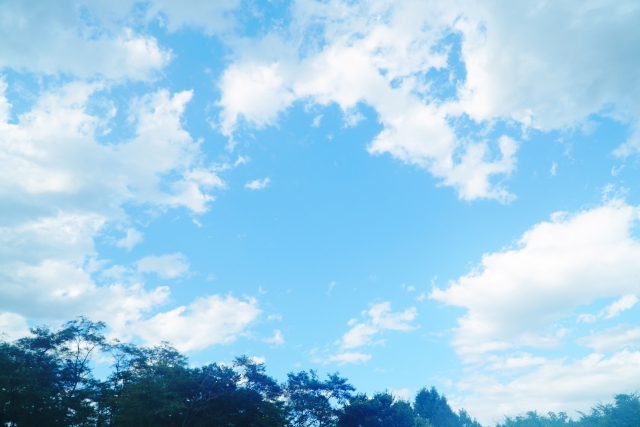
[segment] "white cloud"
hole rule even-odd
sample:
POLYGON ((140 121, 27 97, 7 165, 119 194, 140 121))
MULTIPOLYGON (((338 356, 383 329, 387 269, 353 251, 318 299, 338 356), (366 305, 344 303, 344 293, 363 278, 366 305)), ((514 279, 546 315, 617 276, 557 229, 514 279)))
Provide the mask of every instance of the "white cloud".
POLYGON ((336 363, 339 365, 343 365, 349 363, 357 364, 360 363, 364 363, 371 359, 372 356, 369 354, 365 354, 357 352, 343 352, 331 356, 327 359, 325 363, 336 363))
POLYGON ((273 337, 271 337, 265 340, 265 342, 278 346, 284 344, 285 342, 283 335, 281 331, 275 328, 273 337))
MULTIPOLYGON (((14 118, 10 116, 10 104, 5 95, 7 83, 0 79, 0 158, 4 167, 0 170, 0 244, 0 315, 14 335, 23 330, 21 318, 54 324, 81 315, 108 322, 114 337, 129 338, 136 334, 134 327, 169 299, 169 287, 148 288, 131 269, 99 259, 95 244, 97 236, 108 236, 128 221, 125 205, 145 206, 155 211, 182 206, 197 214, 206 211, 213 197, 207 192, 225 185, 217 174, 219 166, 205 164, 199 141, 194 141, 182 125, 181 118, 192 92, 170 93, 164 89, 141 97, 130 104, 130 122, 135 135, 122 141, 104 135, 116 110, 112 109, 103 114, 94 113, 93 97, 103 95, 104 84, 75 82, 41 93, 30 109, 14 118)), ((137 265, 141 272, 155 271, 162 277, 176 277, 188 271, 188 262, 180 253, 166 256, 142 258, 137 265)), ((130 228, 126 236, 115 244, 128 249, 141 240, 142 234, 130 228)), ((236 333, 245 323, 219 323, 218 337, 236 333)), ((192 306, 196 314, 201 306, 200 302, 192 306)), ((147 325, 143 331, 149 333, 153 328, 147 325)), ((163 313, 153 318, 158 321, 163 313)))
POLYGON ((15 313, 5 312, 0 314, 0 341, 4 340, 11 341, 29 335, 29 329, 25 318, 15 313))
POLYGON ((269 186, 270 182, 270 179, 271 178, 267 177, 262 179, 257 179, 246 183, 245 186, 246 189, 255 190, 261 190, 269 186))
POLYGON ((569 363, 563 360, 549 360, 543 365, 526 374, 501 383, 498 377, 481 374, 468 375, 455 385, 458 391, 465 394, 448 395, 451 405, 457 408, 463 407, 483 424, 491 424, 502 421, 505 414, 514 416, 535 409, 540 413, 564 411, 575 417, 579 416, 576 411, 588 412, 595 402, 609 400, 612 396, 625 390, 635 390, 640 379, 640 352, 632 352, 624 350, 607 357, 596 353, 569 363))
MULTIPOLYGON (((608 298, 640 291, 640 263, 640 244, 630 233, 639 216, 639 209, 616 199, 604 205, 569 216, 553 214, 552 221, 538 224, 524 234, 518 243, 518 247, 484 255, 481 264, 469 274, 454 281, 445 289, 434 288, 430 296, 444 303, 467 308, 467 313, 459 319, 453 343, 460 356, 471 357, 490 351, 524 346, 545 347, 558 345, 563 331, 552 325, 563 319, 569 317, 576 308, 600 298, 608 298)), ((615 307, 626 307, 631 303, 629 298, 615 307)))
POLYGON ((610 305, 604 308, 602 314, 604 319, 610 319, 619 315, 623 311, 627 310, 631 308, 638 302, 638 298, 633 294, 628 294, 630 295, 625 295, 610 305))
MULTIPOLYGON (((180 118, 193 93, 187 91, 171 95, 166 89, 147 95, 133 102, 130 119, 135 123, 136 133, 135 138, 110 144, 98 143, 97 135, 108 123, 114 111, 102 117, 88 114, 90 96, 100 91, 103 86, 99 84, 71 83, 57 90, 42 94, 33 109, 18 116, 17 123, 11 123, 6 115, 0 118, 1 143, 0 154, 4 166, 0 174, 1 196, 17 210, 51 210, 52 206, 62 208, 89 209, 115 217, 122 216, 120 205, 125 202, 140 204, 148 203, 170 207, 184 206, 197 213, 207 211, 207 205, 213 198, 205 190, 223 186, 222 182, 211 168, 204 168, 201 164, 200 142, 193 141, 188 132, 183 129, 180 118)), ((7 108, 8 101, 0 96, 0 104, 7 108)), ((7 84, 0 81, 0 92, 6 90, 7 84)))
POLYGON ((265 357, 254 356, 250 357, 250 359, 253 363, 259 364, 263 364, 266 363, 266 359, 265 357))
POLYGON ((166 341, 170 342, 180 351, 188 351, 199 350, 215 344, 225 344, 234 341, 243 330, 258 317, 261 311, 257 308, 257 301, 253 299, 242 301, 230 296, 224 297, 214 295, 197 299, 188 306, 181 306, 170 311, 158 314, 149 319, 135 323, 132 327, 136 334, 144 339, 147 344, 151 345, 166 341))
POLYGON ((1 2, 0 7, 0 16, 4 17, 0 30, 0 37, 3 41, 3 48, 0 54, 0 69, 8 67, 18 71, 52 74, 66 73, 83 78, 101 77, 109 79, 124 79, 147 80, 153 78, 169 61, 171 56, 170 51, 160 48, 155 38, 135 34, 132 30, 104 22, 105 26, 100 26, 97 22, 81 17, 81 10, 91 11, 91 2, 79 2, 73 1, 53 2, 37 0, 29 3, 19 2, 1 2))
POLYGON ((624 348, 630 348, 640 344, 640 328, 634 328, 623 324, 612 328, 577 339, 576 343, 583 346, 591 348, 598 353, 602 353, 614 351, 624 348))
POLYGON ((379 332, 379 328, 372 325, 366 324, 355 324, 348 332, 343 335, 341 343, 341 347, 347 349, 360 347, 371 343, 372 336, 379 332))
POLYGON ((175 253, 173 254, 167 254, 159 256, 147 256, 136 262, 137 266, 137 271, 143 273, 155 273, 160 277, 164 279, 170 279, 177 278, 189 272, 189 263, 186 257, 181 253, 175 253))
POLYGON ((129 228, 126 232, 126 236, 121 239, 117 241, 116 246, 120 247, 125 248, 129 251, 135 246, 143 241, 143 233, 140 232, 133 228, 129 228))
POLYGON ((353 2, 333 0, 324 3, 302 0, 292 3, 292 24, 285 29, 275 29, 263 37, 235 44, 237 59, 225 70, 219 84, 222 93, 219 104, 223 109, 220 119, 222 133, 232 138, 241 118, 259 128, 277 124, 279 115, 298 101, 321 105, 336 104, 344 111, 345 123, 355 126, 359 102, 373 108, 383 129, 367 147, 372 154, 386 154, 427 169, 445 185, 454 186, 462 199, 491 198, 507 201, 514 197, 494 181, 508 176, 515 169, 517 142, 509 136, 486 137, 497 121, 521 127, 525 138, 528 130, 580 129, 592 115, 602 115, 631 126, 630 139, 615 152, 624 156, 640 149, 640 95, 640 78, 635 71, 640 64, 634 49, 640 40, 640 30, 636 24, 640 14, 632 0, 614 3, 600 2, 585 4, 576 0, 562 3, 538 1, 506 5, 495 0, 442 2, 403 1, 353 2), (451 66, 458 54, 455 44, 459 43, 464 72, 451 66), (469 132, 464 124, 470 118, 480 130, 469 132), (448 84, 428 75, 448 74, 448 84))
POLYGON ((448 55, 434 51, 445 32, 445 24, 424 25, 447 15, 453 21, 456 13, 444 13, 438 4, 419 2, 358 4, 333 1, 323 5, 309 2, 297 2, 293 8, 295 28, 291 33, 305 36, 285 40, 276 32, 245 46, 238 59, 225 70, 219 84, 222 93, 219 103, 223 110, 220 116, 220 128, 222 133, 232 138, 241 118, 259 128, 277 123, 278 116, 296 101, 305 100, 321 105, 336 104, 342 109, 346 125, 352 126, 365 117, 356 111, 359 102, 374 107, 384 128, 367 147, 372 154, 388 153, 404 161, 426 168, 446 185, 456 186, 462 199, 485 197, 507 200, 511 197, 507 191, 490 182, 490 176, 510 173, 515 167, 515 153, 517 145, 512 138, 503 137, 491 143, 478 139, 470 141, 457 138, 448 121, 453 109, 433 98, 419 74, 444 67, 448 55), (323 29, 322 40, 327 44, 321 48, 308 50, 306 30, 319 25, 323 29), (388 19, 375 18, 386 15, 388 19))
POLYGON ((217 0, 213 2, 206 0, 151 0, 147 12, 147 20, 157 18, 160 14, 160 18, 165 17, 161 21, 169 31, 173 32, 183 27, 190 27, 202 30, 209 35, 223 33, 233 27, 235 23, 230 13, 240 5, 240 0, 217 0))
POLYGON ((399 389, 388 388, 387 390, 392 396, 393 394, 394 399, 401 400, 409 401, 411 399, 412 393, 410 389, 409 388, 405 388, 399 389))
POLYGON ((490 0, 479 2, 462 2, 454 6, 462 9, 462 18, 457 21, 456 27, 463 35, 462 54, 468 76, 459 92, 461 97, 460 108, 477 120, 489 120, 497 118, 510 118, 525 125, 544 130, 574 127, 587 120, 589 115, 612 109, 606 114, 628 123, 637 115, 639 105, 637 95, 640 90, 640 79, 635 71, 640 63, 632 51, 640 40, 640 29, 635 25, 640 15, 633 1, 588 3, 573 1, 560 3, 539 1, 506 4, 490 0))
POLYGON ((350 320, 348 324, 353 327, 349 331, 345 333, 340 341, 341 349, 350 349, 373 344, 372 337, 380 332, 384 330, 390 330, 409 331, 416 328, 410 324, 418 314, 414 306, 402 312, 395 313, 391 312, 390 302, 383 302, 372 306, 365 314, 370 318, 364 323, 357 323, 357 319, 350 320))
POLYGON ((396 313, 391 312, 390 302, 383 302, 385 303, 374 304, 367 314, 371 317, 371 323, 376 327, 380 329, 384 329, 406 331, 414 330, 416 327, 410 324, 418 314, 414 306, 402 312, 396 313))

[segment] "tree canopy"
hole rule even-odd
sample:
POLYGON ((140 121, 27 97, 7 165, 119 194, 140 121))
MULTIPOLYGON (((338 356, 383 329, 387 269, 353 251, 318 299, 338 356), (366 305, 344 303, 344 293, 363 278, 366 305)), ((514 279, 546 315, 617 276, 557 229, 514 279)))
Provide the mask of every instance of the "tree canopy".
MULTIPOLYGON (((483 427, 463 409, 454 413, 444 396, 433 387, 420 389, 413 402, 395 398, 386 391, 369 396, 359 392, 337 373, 320 378, 314 370, 288 374, 286 381, 280 383, 266 374, 266 366, 246 356, 240 356, 230 365, 212 363, 201 367, 190 367, 187 358, 166 342, 152 348, 107 340, 102 333, 107 325, 81 317, 65 324, 55 332, 44 326, 31 328, 31 336, 12 342, 0 341, 0 425, 11 427, 201 427, 209 426, 286 427, 483 427), (111 360, 111 370, 105 378, 97 379, 91 367, 98 356, 111 360)), ((640 427, 640 402, 637 394, 618 394, 612 404, 599 404, 578 420, 571 420, 565 413, 540 415, 536 412, 506 418, 495 427, 640 427)))

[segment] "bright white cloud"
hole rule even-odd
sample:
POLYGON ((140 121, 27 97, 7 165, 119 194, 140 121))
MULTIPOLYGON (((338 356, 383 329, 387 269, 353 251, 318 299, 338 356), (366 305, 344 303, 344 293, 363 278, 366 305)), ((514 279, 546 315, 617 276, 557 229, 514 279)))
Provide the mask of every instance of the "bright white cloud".
MULTIPOLYGON (((633 49, 640 41, 640 30, 636 24, 640 16, 640 11, 632 0, 613 3, 605 2, 550 2, 540 1, 504 4, 498 0, 458 2, 452 7, 461 9, 461 17, 454 27, 463 34, 462 55, 467 72, 467 79, 460 88, 460 108, 476 120, 491 120, 497 118, 509 118, 528 126, 544 130, 574 127, 586 121, 590 115, 609 110, 606 114, 627 123, 634 121, 640 105, 637 101, 640 88, 640 78, 635 71, 640 63, 633 49)), ((637 133, 620 152, 627 154, 632 147, 637 147, 637 133)))
POLYGON ((273 331, 274 333, 273 337, 271 337, 265 340, 265 342, 272 344, 277 346, 282 345, 285 343, 284 337, 281 331, 277 329, 273 331))
MULTIPOLYGON (((0 224, 0 315, 13 336, 23 332, 21 318, 57 323, 79 315, 106 321, 112 329, 113 337, 132 337, 132 325, 139 324, 149 313, 168 301, 169 289, 165 286, 149 290, 129 268, 98 259, 94 239, 127 222, 124 204, 143 205, 156 209, 182 206, 196 214, 205 212, 213 198, 207 191, 225 186, 216 173, 224 167, 205 165, 198 141, 194 141, 182 125, 181 117, 192 92, 170 93, 164 89, 138 98, 130 107, 130 123, 136 133, 129 139, 104 142, 105 133, 116 110, 108 109, 103 115, 94 113, 92 98, 102 94, 104 84, 75 82, 42 93, 29 110, 14 118, 10 117, 11 107, 4 94, 8 84, 0 79, 0 155, 3 165, 0 175, 0 204, 3 214, 0 224)), ((141 272, 155 272, 166 278, 177 277, 188 272, 188 262, 182 254, 142 258, 137 265, 141 272)), ((130 248, 142 240, 142 233, 132 228, 115 245, 130 248)), ((230 322, 231 334, 246 323, 230 322)))
MULTIPOLYGON (((17 123, 10 123, 7 114, 0 118, 1 143, 0 154, 4 166, 0 174, 1 193, 6 202, 22 209, 49 209, 53 206, 96 209, 114 217, 122 214, 119 206, 126 201, 141 204, 148 203, 173 207, 184 206, 198 213, 207 211, 207 203, 214 199, 205 190, 224 186, 212 168, 204 168, 201 164, 200 142, 193 141, 188 132, 183 129, 180 118, 193 93, 182 92, 171 95, 166 89, 147 95, 133 102, 130 119, 136 124, 136 135, 133 139, 106 145, 97 142, 97 135, 108 123, 113 110, 104 117, 88 114, 89 98, 103 87, 99 84, 72 83, 52 92, 44 93, 32 109, 18 117, 17 123), (178 176, 174 179, 164 178, 171 172, 178 176)), ((0 98, 1 110, 7 111, 9 107, 6 98, 0 98)), ((6 90, 7 84, 0 81, 0 91, 6 90)))
POLYGON ((16 1, 0 3, 0 15, 4 18, 0 27, 0 37, 3 41, 3 48, 0 54, 0 69, 8 67, 18 71, 52 74, 66 73, 84 78, 99 77, 110 79, 127 79, 146 80, 153 78, 169 62, 171 55, 169 50, 159 47, 156 39, 136 34, 129 29, 111 25, 105 21, 106 27, 99 27, 97 23, 84 20, 80 15, 80 11, 88 4, 91 12, 90 1, 82 5, 75 1, 66 1, 54 2, 36 0, 28 3, 16 1))
POLYGON ((449 123, 452 108, 435 100, 420 74, 446 67, 447 53, 434 51, 446 31, 447 20, 456 18, 436 4, 419 2, 361 4, 333 1, 326 4, 300 1, 293 8, 295 28, 292 32, 302 37, 285 40, 278 34, 271 34, 245 48, 240 59, 226 69, 219 83, 222 94, 219 103, 223 110, 220 116, 220 131, 232 139, 241 118, 257 127, 276 124, 279 115, 296 101, 305 100, 321 105, 336 104, 343 110, 346 126, 355 126, 364 116, 356 110, 360 102, 374 107, 384 129, 374 139, 367 149, 373 154, 389 153, 397 158, 426 168, 446 185, 456 186, 462 199, 486 197, 508 200, 511 196, 505 190, 490 182, 491 175, 509 174, 515 167, 516 142, 512 138, 503 137, 492 143, 479 139, 471 141, 459 139, 449 123), (327 45, 308 51, 306 31, 319 25, 323 30, 322 38, 327 45), (497 154, 492 153, 492 145, 496 148, 497 154))
POLYGON ((159 256, 147 256, 137 261, 137 271, 143 273, 155 273, 160 277, 164 279, 170 279, 177 278, 189 272, 189 263, 186 257, 180 253, 175 253, 173 254, 167 254, 159 256))
POLYGON ((445 185, 454 186, 462 199, 491 198, 507 201, 514 197, 494 181, 514 171, 518 142, 506 135, 490 140, 485 136, 497 119, 520 126, 526 132, 531 128, 543 130, 580 128, 593 114, 601 114, 631 126, 631 138, 616 152, 624 156, 640 149, 640 125, 636 118, 640 112, 640 78, 635 71, 640 64, 634 49, 640 40, 637 23, 640 13, 631 0, 616 3, 550 2, 539 1, 508 5, 492 0, 466 0, 451 2, 392 1, 364 2, 298 0, 292 5, 292 25, 285 30, 274 30, 261 39, 236 43, 238 59, 226 69, 220 81, 220 131, 231 138, 243 120, 259 128, 277 124, 279 115, 297 101, 326 105, 336 103, 344 112, 347 125, 357 125, 359 102, 372 106, 383 129, 367 147, 372 154, 387 154, 427 169, 445 185), (464 71, 451 68, 451 57, 458 54, 454 44, 459 42, 464 71), (455 123, 470 118, 481 129, 470 134, 455 123), (429 73, 449 74, 449 85, 430 80, 429 73))
POLYGON ((412 393, 410 389, 409 388, 405 388, 399 389, 388 388, 387 390, 392 396, 393 394, 394 399, 409 401, 411 399, 412 393))
POLYGON ((634 347, 640 344, 640 327, 633 328, 628 325, 623 324, 588 336, 581 337, 575 341, 578 344, 590 348, 599 353, 605 353, 622 349, 634 347))
POLYGON ((29 329, 25 318, 15 313, 5 312, 0 314, 0 341, 6 340, 7 341, 12 341, 25 336, 29 335, 29 329))
POLYGON ((171 342, 179 351, 188 351, 199 350, 215 344, 225 344, 234 341, 243 330, 256 319, 260 312, 255 299, 243 301, 230 296, 224 297, 215 295, 207 297, 199 298, 188 306, 181 306, 170 311, 158 314, 147 320, 140 321, 132 326, 136 334, 144 339, 147 344, 151 345, 166 341, 171 342))
POLYGON ((638 302, 638 298, 634 294, 630 294, 622 297, 621 298, 605 308, 602 313, 604 319, 610 319, 617 316, 622 312, 631 308, 638 302))
MULTIPOLYGON (((357 319, 352 319, 348 324, 352 326, 350 330, 344 334, 340 342, 340 349, 351 349, 374 344, 373 337, 381 331, 386 330, 411 331, 417 327, 410 324, 418 314, 414 306, 402 312, 393 313, 389 302, 383 302, 372 306, 369 310, 365 312, 368 318, 365 323, 358 323, 357 319)), ((344 363, 348 363, 345 358, 344 363)))
POLYGON ((343 335, 341 343, 341 347, 347 349, 360 347, 371 343, 372 339, 372 336, 379 332, 379 328, 369 324, 355 324, 348 332, 343 335))
POLYGON ((562 360, 549 360, 543 365, 526 374, 502 383, 498 377, 480 374, 466 376, 455 387, 466 395, 448 396, 452 405, 457 408, 464 407, 482 423, 488 425, 501 421, 505 414, 514 415, 521 414, 534 408, 540 413, 564 411, 575 417, 579 415, 575 411, 588 412, 595 402, 610 398, 623 390, 635 390, 640 379, 640 353, 623 350, 608 357, 598 354, 592 354, 584 358, 569 362, 562 360))
POLYGON ((269 186, 270 182, 270 179, 271 178, 267 177, 262 179, 258 179, 248 182, 245 184, 245 188, 251 190, 261 190, 269 186))
MULTIPOLYGON (((554 214, 551 221, 538 224, 524 234, 515 248, 484 255, 481 264, 469 274, 454 281, 445 289, 434 288, 430 297, 445 303, 466 308, 468 312, 459 320, 453 344, 463 357, 471 357, 485 352, 522 346, 543 347, 557 345, 563 332, 552 326, 558 321, 571 315, 576 308, 598 299, 640 292, 640 262, 640 244, 630 233, 639 216, 639 209, 616 199, 604 205, 572 215, 554 214)), ((628 298, 615 307, 627 307, 632 300, 628 298)))
POLYGON ((324 363, 337 363, 338 365, 342 365, 350 363, 356 364, 360 363, 364 363, 371 359, 372 355, 356 352, 343 352, 330 356, 324 363))
POLYGON ((144 234, 133 228, 126 229, 126 236, 121 239, 117 241, 116 246, 120 247, 125 248, 129 251, 135 246, 143 241, 144 234))

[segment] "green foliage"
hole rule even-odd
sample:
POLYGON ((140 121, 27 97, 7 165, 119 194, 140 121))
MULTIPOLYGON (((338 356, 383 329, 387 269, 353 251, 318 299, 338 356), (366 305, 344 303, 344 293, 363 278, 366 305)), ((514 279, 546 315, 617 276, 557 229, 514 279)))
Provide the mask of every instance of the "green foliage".
POLYGON ((323 381, 319 379, 316 372, 312 370, 308 372, 303 371, 297 374, 290 373, 284 388, 284 393, 287 403, 286 407, 288 423, 296 427, 321 427, 334 426, 337 420, 338 411, 334 408, 334 403, 342 406, 351 396, 351 392, 355 390, 344 378, 340 378, 337 374, 329 375, 327 380, 323 381))
MULTIPOLYGON (((231 366, 214 364, 194 368, 189 367, 187 358, 167 343, 151 348, 117 342, 107 342, 102 333, 106 325, 81 317, 65 324, 55 332, 45 326, 32 328, 30 336, 11 343, 0 341, 0 426, 13 427, 257 427, 483 427, 463 409, 455 414, 444 395, 440 395, 435 388, 419 390, 413 403, 395 399, 387 392, 376 393, 371 398, 364 394, 352 394, 356 389, 336 373, 320 379, 315 371, 291 373, 283 385, 267 375, 265 365, 245 356, 237 357, 231 366), (91 360, 100 354, 112 360, 111 372, 104 381, 93 378, 91 360)), ((640 427, 640 402, 638 394, 618 394, 612 404, 599 404, 577 421, 572 420, 564 413, 540 415, 536 412, 506 418, 495 427, 640 427)))
POLYGON ((365 394, 359 394, 350 399, 349 404, 344 407, 340 414, 338 424, 339 427, 414 427, 416 421, 413 409, 409 403, 402 400, 394 401, 393 396, 385 392, 375 394, 372 398, 368 398, 365 394))
POLYGON ((506 416, 504 424, 499 424, 495 427, 577 427, 579 424, 569 419, 566 413, 562 412, 558 413, 558 414, 551 412, 545 415, 541 415, 534 411, 530 411, 523 415, 516 416, 515 418, 507 417, 506 416))

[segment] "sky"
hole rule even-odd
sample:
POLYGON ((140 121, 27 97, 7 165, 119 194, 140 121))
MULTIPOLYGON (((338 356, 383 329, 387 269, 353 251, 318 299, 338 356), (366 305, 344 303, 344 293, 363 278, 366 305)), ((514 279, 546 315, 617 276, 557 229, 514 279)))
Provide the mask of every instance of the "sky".
POLYGON ((410 1, 274 0, 108 0, 2 0, 0 8, 0 328, 8 340, 27 335, 29 326, 45 324, 55 328, 79 315, 108 323, 107 336, 147 346, 169 341, 195 364, 228 363, 243 353, 267 364, 267 372, 282 382, 288 372, 313 369, 321 375, 338 371, 364 393, 388 390, 400 398, 410 398, 422 387, 436 386, 455 409, 464 408, 486 426, 528 410, 578 412, 640 387, 640 232, 640 3, 630 0, 500 2, 489 0, 410 1))

